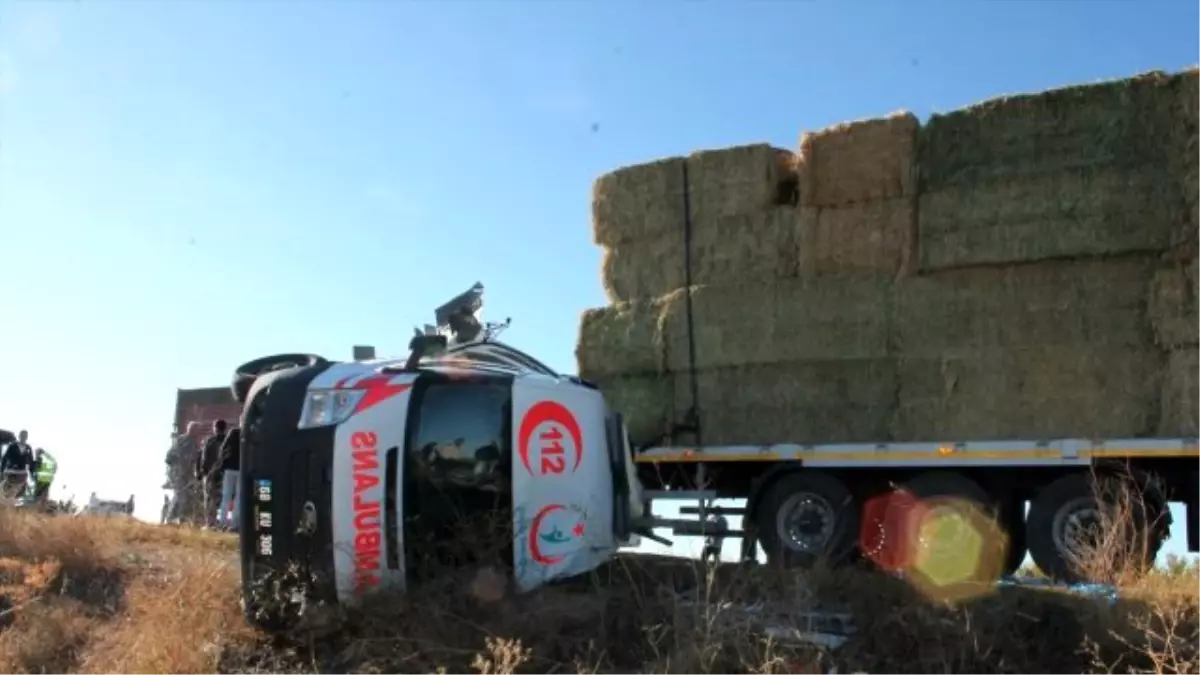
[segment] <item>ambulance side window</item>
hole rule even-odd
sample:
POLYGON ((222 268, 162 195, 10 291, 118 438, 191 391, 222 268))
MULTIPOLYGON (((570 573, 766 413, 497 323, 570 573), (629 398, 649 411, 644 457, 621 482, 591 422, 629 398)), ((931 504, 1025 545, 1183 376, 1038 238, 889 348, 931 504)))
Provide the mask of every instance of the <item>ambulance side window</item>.
POLYGON ((511 455, 509 448, 507 420, 511 387, 506 384, 476 382, 440 382, 429 385, 424 391, 417 420, 418 427, 411 450, 415 462, 429 480, 442 485, 491 491, 507 491, 507 470, 511 455))

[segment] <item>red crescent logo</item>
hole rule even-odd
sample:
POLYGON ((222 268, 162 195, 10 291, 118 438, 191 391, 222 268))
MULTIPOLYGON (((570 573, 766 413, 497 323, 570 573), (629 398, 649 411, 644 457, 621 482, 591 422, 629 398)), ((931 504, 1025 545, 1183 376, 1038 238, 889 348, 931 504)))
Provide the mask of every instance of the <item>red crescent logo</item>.
POLYGON ((518 436, 518 447, 521 460, 529 475, 534 475, 529 458, 530 444, 534 431, 541 425, 548 422, 556 423, 565 428, 573 443, 575 456, 572 472, 578 469, 581 461, 583 448, 581 431, 577 420, 570 410, 557 402, 547 400, 535 404, 527 411, 520 424, 518 436))
POLYGON ((536 562, 543 565, 555 565, 564 559, 560 556, 546 556, 542 554, 538 538, 542 522, 546 516, 554 512, 566 508, 562 505, 558 504, 551 504, 543 508, 536 514, 531 523, 528 540, 531 557, 536 562))

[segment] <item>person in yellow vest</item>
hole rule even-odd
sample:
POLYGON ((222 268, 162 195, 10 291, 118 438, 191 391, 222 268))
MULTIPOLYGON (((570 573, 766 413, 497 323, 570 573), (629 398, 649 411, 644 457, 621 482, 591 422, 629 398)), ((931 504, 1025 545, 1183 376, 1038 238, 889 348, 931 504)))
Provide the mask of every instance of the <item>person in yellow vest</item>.
POLYGON ((34 500, 41 502, 46 501, 57 470, 57 463, 51 454, 38 447, 36 453, 33 470, 35 485, 34 500))

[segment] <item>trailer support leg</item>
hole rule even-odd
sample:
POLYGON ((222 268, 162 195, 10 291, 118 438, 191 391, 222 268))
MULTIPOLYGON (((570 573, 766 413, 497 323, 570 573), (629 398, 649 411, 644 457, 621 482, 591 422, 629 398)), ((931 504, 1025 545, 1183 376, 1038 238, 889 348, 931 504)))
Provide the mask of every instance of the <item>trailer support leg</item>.
POLYGON ((740 560, 741 563, 753 562, 757 560, 757 548, 758 542, 756 526, 748 512, 743 518, 742 528, 743 534, 741 543, 740 560))

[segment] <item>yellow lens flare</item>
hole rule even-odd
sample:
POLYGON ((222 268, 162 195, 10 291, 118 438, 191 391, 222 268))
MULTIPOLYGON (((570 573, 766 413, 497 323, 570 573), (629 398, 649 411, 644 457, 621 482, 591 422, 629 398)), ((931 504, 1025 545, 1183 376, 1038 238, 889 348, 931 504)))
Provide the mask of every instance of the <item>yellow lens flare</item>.
POLYGON ((951 498, 938 498, 923 501, 922 507, 912 511, 915 522, 907 529, 911 537, 906 576, 924 594, 931 599, 948 602, 954 602, 991 592, 1003 568, 1008 541, 993 519, 969 501, 951 498))

